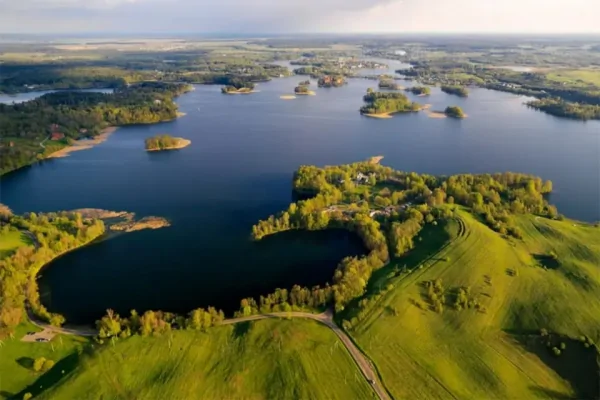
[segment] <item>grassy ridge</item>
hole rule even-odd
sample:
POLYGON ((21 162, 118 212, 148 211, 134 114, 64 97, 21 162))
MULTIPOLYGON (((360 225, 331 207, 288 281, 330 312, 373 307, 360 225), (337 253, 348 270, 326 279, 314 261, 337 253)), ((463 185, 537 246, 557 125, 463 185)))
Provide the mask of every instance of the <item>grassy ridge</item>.
MULTIPOLYGON (((508 241, 486 227, 469 214, 461 212, 459 222, 448 223, 437 235, 450 243, 412 273, 391 279, 394 286, 358 325, 352 334, 377 365, 388 388, 396 398, 525 398, 590 395, 560 374, 549 364, 520 342, 518 334, 543 328, 575 336, 586 334, 598 340, 600 317, 600 276, 597 269, 600 264, 600 229, 527 216, 520 217, 520 225, 526 234, 524 241, 508 241), (448 304, 440 314, 431 310, 422 282, 442 278, 447 298, 452 299, 457 288, 470 286, 471 297, 479 301, 486 310, 465 309, 459 312, 448 304), (557 269, 544 269, 534 255, 557 252, 560 265, 557 269)), ((576 372, 592 381, 598 378, 593 365, 580 363, 576 372)))
POLYGON ((213 328, 206 333, 190 331, 175 331, 167 337, 135 337, 107 346, 89 358, 84 358, 80 366, 67 381, 48 392, 42 397, 56 399, 90 398, 183 399, 259 399, 312 398, 328 399, 373 398, 373 392, 362 376, 343 346, 329 329, 314 321, 302 320, 265 320, 213 328))

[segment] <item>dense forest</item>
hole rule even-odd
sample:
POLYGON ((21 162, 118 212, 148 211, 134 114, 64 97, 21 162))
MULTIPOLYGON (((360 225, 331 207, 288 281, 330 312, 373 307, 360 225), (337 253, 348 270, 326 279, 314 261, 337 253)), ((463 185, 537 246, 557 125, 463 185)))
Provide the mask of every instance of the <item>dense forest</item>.
POLYGON ((557 116, 583 120, 600 119, 600 105, 595 105, 579 103, 574 103, 563 100, 559 98, 543 98, 545 99, 534 100, 527 103, 528 106, 548 113, 557 116))
POLYGON ((0 173, 4 173, 32 163, 44 157, 46 149, 38 144, 56 133, 63 139, 47 141, 48 144, 66 146, 69 140, 96 136, 104 127, 122 125, 159 122, 177 118, 177 105, 173 102, 174 97, 188 90, 189 86, 182 84, 173 84, 153 82, 147 82, 117 89, 112 94, 69 91, 50 93, 28 102, 15 104, 0 104, 0 173))
POLYGON ((419 111, 422 107, 419 103, 411 102, 403 93, 383 92, 376 92, 369 89, 363 99, 367 104, 360 109, 361 114, 382 114, 398 112, 412 112, 419 111))
POLYGON ((11 330, 26 318, 26 305, 38 318, 58 326, 64 322, 64 318, 58 314, 50 313, 40 302, 36 276, 40 269, 52 259, 66 252, 89 242, 103 234, 105 230, 102 220, 86 219, 82 218, 81 214, 68 212, 39 214, 32 213, 21 216, 13 215, 8 208, 0 205, 0 229, 2 233, 21 232, 28 240, 30 244, 18 248, 14 253, 0 260, 0 330, 11 330))
POLYGON ((460 97, 467 97, 469 93, 467 89, 463 87, 459 86, 441 85, 441 90, 445 93, 456 95, 460 97))

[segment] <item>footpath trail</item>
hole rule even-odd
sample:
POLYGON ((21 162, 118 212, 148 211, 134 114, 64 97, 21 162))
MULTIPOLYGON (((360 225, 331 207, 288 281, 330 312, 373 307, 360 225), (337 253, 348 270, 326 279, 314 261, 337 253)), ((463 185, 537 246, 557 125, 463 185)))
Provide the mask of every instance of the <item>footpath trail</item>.
MULTIPOLYGON (((332 313, 329 310, 320 314, 313 314, 305 312, 280 312, 264 314, 228 319, 222 321, 220 325, 228 325, 271 318, 305 318, 314 320, 323 324, 332 330, 342 342, 353 359, 361 371, 362 374, 376 393, 379 399, 384 400, 392 400, 379 380, 372 365, 358 347, 354 343, 346 333, 335 324, 332 313)), ((45 330, 49 330, 55 333, 70 335, 77 335, 91 337, 97 334, 96 330, 89 328, 58 328, 41 322, 35 319, 33 315, 29 312, 29 319, 35 325, 45 330)))

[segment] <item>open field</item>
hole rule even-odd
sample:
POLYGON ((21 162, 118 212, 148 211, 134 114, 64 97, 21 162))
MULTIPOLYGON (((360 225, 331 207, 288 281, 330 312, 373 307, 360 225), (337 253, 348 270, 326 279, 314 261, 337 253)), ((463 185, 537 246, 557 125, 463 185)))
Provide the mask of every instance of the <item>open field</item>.
POLYGON ((295 320, 265 320, 212 328, 206 333, 191 331, 177 331, 158 337, 134 337, 103 348, 90 357, 85 357, 69 378, 44 394, 43 398, 61 399, 84 398, 121 398, 154 399, 158 398, 181 399, 262 399, 313 398, 328 399, 373 398, 374 394, 343 346, 329 329, 315 321, 295 320))
POLYGON ((59 335, 54 337, 51 342, 46 343, 32 342, 25 342, 21 340, 28 332, 38 332, 42 330, 29 323, 24 323, 19 326, 13 336, 1 338, 0 351, 0 399, 8 399, 19 393, 41 391, 62 376, 62 370, 66 373, 72 369, 76 363, 79 351, 86 345, 87 340, 76 336, 59 335), (33 372, 33 361, 40 356, 56 362, 55 367, 45 374, 33 372), (25 390, 30 385, 34 386, 25 390))
POLYGON ((351 333, 377 366, 387 387, 395 398, 433 399, 440 398, 534 398, 563 397, 592 398, 597 395, 598 369, 593 348, 587 349, 579 342, 571 341, 561 357, 551 356, 545 345, 538 345, 540 328, 572 337, 587 335, 599 340, 600 306, 600 229, 568 221, 560 222, 529 216, 520 218, 519 224, 524 233, 524 241, 506 240, 466 213, 460 212, 456 221, 441 227, 430 228, 422 233, 423 241, 413 252, 397 261, 397 265, 418 266, 413 272, 389 278, 394 263, 380 271, 370 286, 371 292, 390 283, 394 285, 367 314, 351 333), (423 282, 441 279, 445 299, 443 311, 435 312, 423 282), (454 305, 457 289, 468 287, 468 300, 478 300, 480 309, 468 308, 458 311, 454 305), (544 268, 539 257, 553 251, 558 255, 557 269, 544 268))
POLYGON ((18 247, 29 244, 30 240, 22 232, 16 231, 10 231, 6 233, 0 233, 0 259, 10 256, 18 247))
POLYGON ((582 86, 592 85, 600 87, 600 69, 558 69, 552 71, 547 74, 547 79, 561 83, 565 82, 571 85, 584 85, 582 86))

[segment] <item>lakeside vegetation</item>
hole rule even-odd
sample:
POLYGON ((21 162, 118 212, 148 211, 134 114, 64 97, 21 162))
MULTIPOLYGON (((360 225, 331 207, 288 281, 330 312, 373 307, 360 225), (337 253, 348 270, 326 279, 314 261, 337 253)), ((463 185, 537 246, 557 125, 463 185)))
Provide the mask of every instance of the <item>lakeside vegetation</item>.
POLYGON ((466 115, 460 106, 449 106, 445 109, 444 113, 445 115, 453 118, 457 118, 461 119, 466 117, 466 115))
POLYGON ((568 102, 559 98, 545 98, 542 99, 530 101, 526 103, 529 107, 546 112, 552 115, 582 120, 600 119, 600 105, 583 104, 579 103, 568 102))
POLYGON ((106 126, 119 126, 133 124, 146 124, 177 119, 177 107, 173 99, 191 88, 185 84, 143 83, 116 90, 112 94, 84 92, 60 92, 50 93, 28 102, 16 104, 0 104, 0 175, 44 158, 52 152, 69 145, 72 140, 98 136, 106 126))
POLYGON ((101 236, 105 231, 103 220, 91 219, 85 219, 78 213, 54 213, 38 214, 32 213, 21 216, 14 215, 6 208, 0 216, 0 231, 5 235, 9 233, 19 232, 25 240, 12 250, 11 254, 0 260, 0 334, 9 332, 27 318, 26 305, 35 316, 54 325, 59 326, 65 321, 61 315, 49 312, 40 302, 37 280, 37 275, 43 266, 53 259, 69 251, 82 246, 101 236))
POLYGON ((179 149, 187 146, 191 143, 189 140, 181 138, 171 136, 166 134, 156 135, 152 137, 145 139, 145 149, 149 151, 157 151, 164 150, 179 149))
POLYGON ((460 97, 468 97, 469 92, 468 91, 465 87, 458 86, 442 85, 441 88, 442 92, 459 96, 460 97))
POLYGON ((400 85, 393 80, 389 79, 383 79, 379 81, 378 86, 381 89, 395 90, 399 90, 402 89, 401 85, 400 85))
POLYGON ((300 84, 300 85, 295 87, 294 92, 295 94, 300 95, 315 95, 315 92, 309 89, 309 87, 305 84, 300 84))
POLYGON ((412 102, 402 93, 376 92, 369 89, 366 95, 364 95, 363 100, 367 104, 360 109, 361 114, 374 115, 387 114, 401 112, 415 112, 421 110, 422 106, 418 103, 412 102))
POLYGON ((321 87, 327 88, 334 87, 338 87, 342 86, 347 83, 343 76, 341 75, 325 75, 318 78, 318 86, 321 87))

